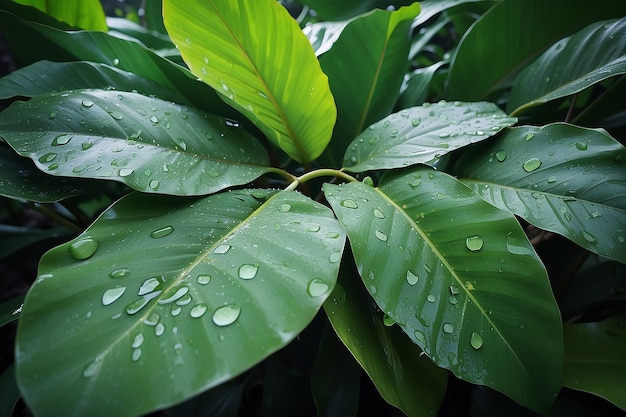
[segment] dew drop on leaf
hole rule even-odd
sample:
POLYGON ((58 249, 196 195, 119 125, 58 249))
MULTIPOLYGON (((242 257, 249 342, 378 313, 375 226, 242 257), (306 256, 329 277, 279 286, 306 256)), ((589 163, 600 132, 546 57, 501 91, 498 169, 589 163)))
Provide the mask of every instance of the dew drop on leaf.
POLYGON ((534 133, 530 132, 526 134, 524 138, 526 140, 524 141, 529 141, 533 139, 534 137, 534 133))
POLYGON ((436 297, 432 294, 429 294, 427 297, 427 301, 433 303, 436 301, 436 297))
POLYGON ((358 204, 353 200, 349 199, 345 199, 340 202, 340 205, 347 208, 354 209, 358 208, 358 204))
POLYGON ((133 341, 131 346, 134 348, 139 348, 143 343, 145 339, 143 333, 138 333, 135 337, 133 341))
POLYGON ((235 322, 238 318, 241 312, 241 308, 235 304, 225 305, 227 306, 218 307, 213 314, 212 320, 216 325, 221 327, 229 325, 235 322))
POLYGON ((139 348, 135 348, 137 349, 133 349, 131 357, 132 361, 137 361, 141 358, 142 354, 142 350, 139 348))
POLYGON ((149 278, 143 282, 138 291, 138 295, 140 296, 157 291, 162 290, 164 281, 163 277, 155 277, 149 278))
POLYGON ((510 253, 518 255, 526 255, 532 252, 530 250, 525 244, 520 243, 513 237, 508 235, 506 243, 507 249, 510 253))
POLYGON ((392 319, 389 315, 385 314, 383 316, 383 324, 388 327, 392 326, 396 324, 395 320, 392 319))
POLYGON ((459 290, 455 285, 450 285, 449 288, 451 294, 454 295, 460 294, 458 293, 460 292, 459 290))
POLYGON ((192 300, 192 298, 190 294, 187 294, 185 295, 176 301, 176 305, 181 306, 183 306, 189 304, 192 300))
POLYGON ((116 301, 123 295, 127 288, 125 287, 117 287, 115 288, 109 289, 104 292, 102 296, 102 304, 105 306, 109 305, 116 301))
POLYGON ((90 378, 96 375, 97 374, 102 364, 102 362, 101 358, 97 358, 85 366, 83 370, 83 376, 86 378, 90 378))
POLYGON ((231 248, 231 246, 227 244, 223 244, 219 246, 214 250, 215 255, 216 254, 224 254, 228 252, 231 248))
POLYGON ((159 181, 154 179, 149 182, 149 187, 154 190, 155 189, 157 189, 159 185, 159 181))
POLYGON ((157 337, 163 335, 165 331, 165 327, 162 323, 158 323, 155 327, 155 334, 157 337))
POLYGON ((407 283, 410 285, 414 285, 418 282, 419 278, 418 276, 414 274, 409 270, 407 270, 406 279, 407 283))
POLYGON ((189 313, 192 318, 199 318, 203 316, 206 312, 208 308, 206 304, 202 303, 198 304, 191 308, 190 313, 189 313))
POLYGON ((424 344, 426 342, 424 334, 420 331, 419 330, 415 330, 414 333, 415 340, 419 343, 424 344))
POLYGON ((153 231, 150 234, 151 237, 156 239, 165 237, 172 233, 174 229, 172 226, 167 226, 160 228, 153 231))
POLYGON ((444 323, 443 327, 443 331, 448 334, 449 334, 453 333, 454 329, 454 327, 452 324, 448 323, 444 323))
POLYGON ((83 100, 82 101, 82 106, 88 108, 92 107, 95 104, 92 101, 85 99, 83 100))
POLYGON ((376 218, 383 219, 385 218, 385 215, 382 210, 378 208, 374 208, 373 211, 373 213, 376 218))
POLYGON ((125 309, 126 313, 130 315, 133 315, 140 311, 143 307, 148 304, 149 300, 149 298, 143 297, 141 298, 136 300, 126 306, 125 309))
POLYGON ((73 136, 74 135, 66 134, 60 134, 55 137, 51 143, 52 146, 59 146, 64 145, 70 142, 73 136))
POLYGON ((307 288, 307 293, 312 297, 318 297, 324 295, 328 291, 329 287, 323 280, 315 278, 309 281, 307 288))
POLYGON ((481 348, 483 344, 483 340, 481 336, 477 332, 473 332, 471 336, 471 338, 470 343, 473 348, 477 350, 481 348))
POLYGON ((164 296, 165 298, 162 299, 157 302, 160 304, 166 304, 171 303, 176 301, 185 295, 189 292, 189 288, 185 286, 181 286, 183 287, 174 288, 169 290, 164 296))
POLYGON ((119 170, 118 175, 121 177, 125 177, 129 176, 134 173, 134 170, 129 168, 123 168, 119 170))
POLYGON ((47 153, 39 158, 38 161, 42 163, 46 163, 51 162, 56 158, 57 154, 55 153, 47 153))
POLYGON ((69 249, 69 253, 71 257, 77 260, 84 260, 89 258, 94 255, 97 250, 98 246, 98 242, 90 238, 84 238, 74 242, 70 244, 69 249))
POLYGON ((284 203, 279 207, 279 211, 282 212, 287 212, 291 209, 291 205, 286 203, 284 203))
POLYGON ((502 150, 500 150, 496 152, 495 156, 497 161, 501 162, 505 161, 507 157, 507 155, 506 151, 502 150))
POLYGON ((582 231, 582 235, 585 240, 590 243, 594 243, 596 240, 595 236, 590 233, 586 231, 582 231))
POLYGON ((587 150, 588 148, 587 144, 582 142, 576 142, 575 145, 578 150, 583 151, 587 150))
POLYGON ((376 230, 375 233, 376 238, 383 242, 386 242, 388 238, 388 236, 383 232, 379 230, 376 230))
POLYGON ((547 178, 547 181, 548 183, 552 183, 556 182, 556 176, 551 176, 547 178))
POLYGON ((478 251, 483 248, 484 241, 482 237, 477 235, 476 236, 468 237, 466 239, 466 247, 471 251, 478 251))
POLYGON ((541 164, 542 163, 540 159, 536 158, 532 158, 530 159, 529 159, 523 163, 523 169, 527 172, 532 172, 539 168, 541 164))
POLYGON ((109 274, 109 277, 116 279, 118 278, 122 278, 128 275, 129 274, 129 270, 125 268, 120 268, 113 271, 109 274))
POLYGON ((196 280, 198 284, 204 285, 208 284, 211 280, 211 276, 207 274, 201 274, 199 275, 198 275, 196 280))
POLYGON ((239 267, 238 274, 240 278, 248 280, 249 279, 253 279, 256 275, 260 266, 257 264, 244 264, 239 267))

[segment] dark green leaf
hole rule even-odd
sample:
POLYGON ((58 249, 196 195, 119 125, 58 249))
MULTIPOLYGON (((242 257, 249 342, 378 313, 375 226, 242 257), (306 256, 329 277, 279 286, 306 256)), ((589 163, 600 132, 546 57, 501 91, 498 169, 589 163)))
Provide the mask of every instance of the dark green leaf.
POLYGON ((284 150, 289 156, 300 162, 308 162, 318 157, 329 142, 336 117, 336 109, 328 84, 328 79, 322 71, 309 43, 296 22, 280 4, 274 0, 237 1, 227 0, 196 0, 183 2, 164 0, 164 21, 169 33, 193 73, 220 93, 224 100, 240 111, 260 129, 272 143, 284 150))
POLYGON ((175 49, 174 45, 167 35, 147 29, 140 25, 124 18, 107 17, 107 24, 109 27, 109 33, 115 36, 127 37, 130 39, 134 39, 140 42, 145 46, 153 50, 164 50, 175 49))
POLYGON ((2 236, 3 245, 0 249, 0 260, 19 250, 39 242, 43 240, 62 237, 66 237, 72 232, 66 228, 39 229, 31 227, 23 227, 0 224, 0 236, 2 236))
POLYGON ((439 366, 449 369, 466 381, 490 386, 529 408, 541 411, 548 410, 560 388, 562 349, 560 314, 551 292, 545 269, 513 215, 488 204, 460 182, 445 174, 423 166, 385 177, 379 189, 356 182, 341 186, 325 185, 325 195, 347 232, 359 272, 367 288, 383 312, 396 322, 439 366))
POLYGON ((0 376, 0 417, 11 417, 15 405, 20 397, 20 393, 15 380, 15 367, 11 364, 0 376))
POLYGON ((133 416, 174 404, 234 377, 290 342, 311 321, 334 286, 346 235, 329 209, 295 192, 252 190, 223 193, 200 199, 186 199, 134 193, 115 204, 79 237, 48 252, 41 260, 38 278, 26 298, 17 337, 17 371, 19 387, 33 413, 43 416, 73 415, 108 416, 133 416), (63 390, 48 388, 63 385, 63 390))
POLYGON ((626 149, 601 129, 587 129, 565 124, 553 124, 539 128, 530 126, 508 129, 494 141, 468 151, 460 158, 454 171, 464 182, 492 204, 517 215, 540 228, 561 234, 581 246, 603 256, 626 262, 626 149))
POLYGON ((597 395, 611 402, 626 411, 626 400, 623 389, 626 384, 626 360, 623 355, 626 350, 626 320, 622 317, 614 317, 598 323, 570 324, 564 326, 565 353, 564 360, 564 385, 568 387, 597 395))
POLYGON ((518 114, 527 108, 576 93, 607 78, 619 76, 626 73, 626 17, 618 20, 596 22, 570 37, 564 38, 553 45, 532 64, 527 67, 521 72, 514 85, 507 106, 507 111, 513 114, 518 114))
POLYGON ((0 304, 0 326, 4 326, 6 324, 18 319, 22 309, 22 305, 25 297, 23 294, 22 296, 18 296, 10 300, 0 304))
POLYGON ((195 109, 133 93, 97 90, 82 90, 51 95, 38 96, 27 102, 16 102, 0 115, 0 135, 23 156, 29 156, 43 172, 53 175, 116 180, 140 191, 182 195, 209 194, 228 187, 250 182, 271 169, 262 145, 234 121, 203 113, 195 109))
POLYGON ((374 124, 354 140, 347 150, 344 159, 345 169, 352 172, 362 172, 375 169, 387 169, 403 167, 419 163, 430 164, 451 151, 485 139, 495 134, 502 129, 515 123, 518 119, 507 117, 495 104, 483 102, 476 103, 446 102, 442 101, 436 104, 425 103, 421 106, 406 109, 393 114, 374 124))
POLYGON ((397 109, 407 108, 423 104, 427 98, 429 86, 436 71, 443 65, 445 65, 445 61, 440 61, 428 67, 415 70, 406 77, 401 93, 396 104, 397 109))

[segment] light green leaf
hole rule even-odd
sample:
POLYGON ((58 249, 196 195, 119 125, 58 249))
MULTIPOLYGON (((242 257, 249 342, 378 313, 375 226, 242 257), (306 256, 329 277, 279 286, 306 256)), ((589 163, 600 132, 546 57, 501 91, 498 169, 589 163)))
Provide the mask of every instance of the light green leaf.
POLYGON ((299 162, 308 162, 318 157, 329 142, 336 117, 336 111, 326 75, 322 71, 309 42, 300 29, 297 23, 279 3, 273 0, 257 0, 253 2, 242 0, 196 0, 183 2, 164 0, 164 21, 170 35, 191 71, 221 94, 225 101, 241 112, 257 126, 273 143, 299 162))
POLYGON ((626 149, 601 129, 588 129, 566 124, 553 124, 539 128, 530 126, 508 129, 494 141, 468 151, 458 161, 454 173, 486 200, 504 210, 508 210, 540 228, 561 234, 586 249, 607 257, 626 263, 626 149))
POLYGON ((345 21, 333 22, 317 22, 306 25, 302 30, 309 40, 315 52, 316 56, 319 56, 331 49, 334 44, 339 38, 342 32, 351 20, 343 20, 345 21))
POLYGON ((492 99, 498 90, 508 85, 521 70, 558 39, 565 37, 598 20, 621 17, 626 15, 626 2, 617 2, 609 0, 602 0, 590 7, 587 0, 526 0, 524 1, 503 1, 497 4, 479 18, 464 35, 452 60, 447 84, 446 97, 451 99, 476 101, 492 99))
POLYGON ((89 30, 108 31, 104 11, 100 0, 13 0, 18 3, 35 7, 40 10, 61 21, 77 27, 89 30))
POLYGON ((433 364, 422 352, 399 328, 385 325, 382 319, 382 313, 378 311, 360 282, 355 271, 341 272, 338 285, 323 306, 336 333, 354 357, 361 365, 385 400, 410 416, 436 414, 445 393, 447 377, 447 373, 433 364))
POLYGON ((584 89, 608 78, 623 75, 626 71, 626 17, 618 20, 596 22, 570 37, 564 38, 553 45, 532 64, 525 68, 516 80, 507 105, 507 112, 514 114, 518 114, 530 107, 580 92, 584 89), (576 61, 576 65, 571 64, 576 61))
MULTIPOLYGON (((18 156, 12 150, 5 146, 0 146, 0 196, 37 202, 56 202, 66 198, 81 194, 94 189, 99 185, 94 181, 83 179, 54 178, 39 171, 29 159, 18 156)), ((0 126, 2 117, 0 113, 0 126)))
POLYGON ((183 96, 168 89, 150 80, 138 76, 130 72, 124 71, 112 66, 85 61, 71 62, 55 62, 44 60, 19 69, 0 79, 0 99, 18 96, 31 97, 42 94, 73 89, 85 89, 92 88, 109 89, 113 87, 117 90, 138 92, 144 95, 152 95, 161 99, 175 101, 181 104, 189 104, 188 100, 183 96))
POLYGON ((564 329, 565 350, 564 363, 564 386, 594 394, 607 400, 626 411, 626 398, 622 389, 626 384, 626 361, 623 356, 626 349, 626 320, 622 317, 612 317, 602 322, 578 324, 565 324, 564 329))
POLYGON ((421 166, 384 177, 379 189, 356 182, 341 186, 325 185, 324 194, 347 232, 359 272, 366 287, 382 311, 397 323, 407 334, 435 363, 467 381, 492 387, 524 405, 538 411, 547 412, 561 386, 562 347, 560 314, 553 297, 544 267, 514 216, 487 203, 460 182, 444 173, 421 166))
POLYGON ((38 279, 28 293, 21 316, 16 345, 17 377, 21 392, 36 416, 134 416, 171 405, 234 377, 290 342, 310 322, 334 287, 346 235, 328 208, 292 191, 246 190, 223 193, 200 199, 188 199, 133 193, 111 207, 79 237, 46 253, 40 262, 38 279), (63 385, 63 391, 49 388, 63 385))
POLYGON ((0 134, 21 155, 30 157, 42 171, 52 175, 115 180, 124 183, 137 190, 148 192, 183 195, 209 194, 231 186, 248 183, 270 170, 267 157, 261 144, 234 121, 203 113, 191 108, 134 93, 96 90, 83 90, 35 97, 28 102, 16 102, 0 115, 0 134))
POLYGON ((347 149, 344 158, 344 169, 353 172, 361 172, 377 169, 387 169, 403 167, 419 163, 430 164, 451 151, 485 139, 495 134, 502 129, 515 123, 518 119, 509 117, 494 104, 484 102, 472 103, 450 102, 442 101, 436 104, 425 103, 421 106, 406 109, 391 115, 376 123, 356 138, 347 149))
POLYGON ((403 76, 408 68, 408 55, 410 47, 410 39, 409 34, 412 22, 420 9, 418 2, 412 5, 392 12, 376 10, 349 22, 330 50, 320 57, 320 65, 329 78, 331 88, 337 104, 338 115, 332 141, 327 153, 337 156, 344 152, 348 143, 372 123, 389 114, 398 97, 403 76))

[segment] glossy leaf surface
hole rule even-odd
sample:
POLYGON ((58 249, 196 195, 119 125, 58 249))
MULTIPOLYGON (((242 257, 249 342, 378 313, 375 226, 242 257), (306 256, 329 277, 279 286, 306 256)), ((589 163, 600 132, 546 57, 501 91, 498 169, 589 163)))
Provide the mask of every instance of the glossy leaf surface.
POLYGON ((18 3, 35 7, 40 10, 61 21, 77 27, 89 30, 107 31, 107 26, 102 4, 99 0, 14 0, 18 3))
POLYGON ((427 415, 437 411, 443 398, 447 379, 447 373, 433 364, 409 338, 397 327, 389 327, 383 323, 382 313, 378 310, 356 275, 341 274, 338 285, 323 306, 337 335, 372 380, 378 390, 384 399, 408 415, 427 415))
POLYGON ((25 103, 18 101, 0 115, 0 133, 21 155, 30 157, 42 171, 54 175, 73 177, 109 179, 124 183, 137 190, 166 194, 189 195, 208 194, 232 186, 250 182, 269 170, 267 157, 260 143, 233 121, 200 112, 194 109, 134 93, 97 90, 84 90, 36 97, 25 103))
POLYGON ((626 262, 626 149, 602 130, 587 129, 565 124, 552 124, 540 128, 529 126, 509 129, 494 141, 464 153, 453 172, 491 204, 520 216, 537 227, 561 234, 581 246, 603 256, 626 262))
POLYGON ((347 171, 362 172, 375 169, 387 169, 404 167, 420 163, 429 164, 451 151, 482 140, 492 136, 505 127, 514 124, 518 119, 508 117, 495 104, 485 102, 473 103, 463 103, 459 102, 449 103, 443 101, 436 104, 425 103, 421 106, 405 109, 391 115, 372 125, 355 139, 346 151, 343 164, 347 171))
POLYGON ((437 365, 449 369, 463 380, 492 387, 524 405, 535 410, 547 410, 561 386, 560 376, 562 355, 561 320, 544 268, 513 215, 488 204, 461 183, 448 175, 425 167, 417 168, 384 177, 379 189, 357 182, 341 186, 325 185, 325 195, 347 232, 359 272, 366 287, 382 311, 397 323, 406 333, 437 365))
POLYGON ((622 317, 614 317, 598 323, 568 324, 564 326, 565 347, 564 368, 564 385, 568 387, 597 395, 611 402, 626 411, 626 398, 623 394, 623 388, 626 383, 626 360, 623 355, 626 350, 626 320, 622 317))
POLYGON ((329 209, 295 192, 283 191, 246 190, 219 194, 200 199, 184 199, 165 196, 131 194, 112 206, 78 238, 48 252, 40 263, 38 278, 26 298, 18 330, 16 356, 19 386, 30 407, 38 415, 134 416, 173 404, 232 378, 290 342, 312 319, 334 287, 345 238, 344 232, 329 209), (63 391, 45 388, 63 384, 63 391))
POLYGON ((20 394, 15 379, 15 369, 12 363, 8 368, 4 370, 0 376, 0 417, 11 417, 15 405, 20 398, 20 394))
POLYGON ((336 117, 336 111, 326 75, 322 72, 311 46, 296 22, 280 4, 273 0, 257 0, 253 2, 242 0, 195 0, 182 3, 174 0, 164 0, 164 21, 170 35, 191 71, 221 94, 224 99, 248 118, 276 145, 297 161, 308 162, 318 157, 329 142, 336 117))
POLYGON ((570 37, 565 38, 556 43, 538 58, 535 62, 524 69, 515 82, 507 106, 507 112, 516 114, 527 108, 576 93, 607 78, 619 76, 626 73, 626 17, 618 20, 596 22, 570 37))
POLYGON ((460 100, 487 100, 498 90, 508 85, 522 68, 537 57, 557 40, 569 35, 598 20, 624 16, 626 12, 626 3, 607 0, 602 0, 590 7, 586 0, 555 0, 546 2, 542 0, 513 1, 499 2, 479 18, 464 35, 452 60, 445 97, 460 100))
POLYGON ((372 123, 389 114, 399 94, 402 78, 408 67, 408 55, 410 47, 409 31, 413 20, 420 10, 419 4, 416 3, 409 7, 403 7, 396 11, 375 10, 348 23, 331 49, 320 57, 320 65, 329 78, 331 88, 337 104, 338 119, 333 134, 333 139, 329 151, 340 156, 347 144, 372 123))

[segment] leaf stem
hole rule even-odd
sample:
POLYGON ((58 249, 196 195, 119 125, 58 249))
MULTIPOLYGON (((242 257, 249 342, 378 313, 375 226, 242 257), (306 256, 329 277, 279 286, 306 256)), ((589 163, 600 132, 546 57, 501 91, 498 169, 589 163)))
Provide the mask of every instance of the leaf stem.
POLYGON ((291 191, 296 189, 299 185, 305 183, 310 180, 316 178, 324 176, 328 176, 339 177, 351 182, 357 181, 355 178, 341 170, 333 169, 319 169, 312 171, 308 172, 299 177, 295 178, 293 182, 285 189, 291 191))

